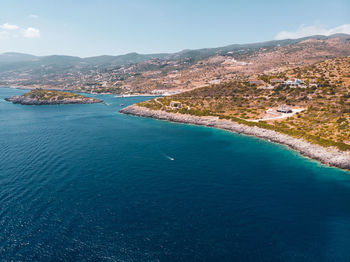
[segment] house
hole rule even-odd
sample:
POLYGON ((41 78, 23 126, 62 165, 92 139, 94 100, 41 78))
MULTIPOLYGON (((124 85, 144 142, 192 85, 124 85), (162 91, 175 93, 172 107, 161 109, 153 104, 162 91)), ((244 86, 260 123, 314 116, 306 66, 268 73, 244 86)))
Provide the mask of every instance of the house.
POLYGON ((215 79, 208 82, 211 84, 216 84, 220 83, 220 80, 219 79, 215 79))
POLYGON ((268 86, 259 86, 258 89, 263 89, 270 90, 276 88, 272 85, 268 86))
POLYGON ((175 101, 171 101, 170 103, 170 107, 172 107, 174 109, 181 109, 182 107, 182 106, 181 102, 175 101))
POLYGON ((292 113, 292 109, 288 106, 287 105, 284 105, 280 106, 277 110, 277 112, 284 113, 292 113))
POLYGON ((299 79, 297 79, 291 78, 293 79, 289 79, 283 83, 287 84, 285 85, 293 86, 295 87, 300 85, 304 83, 304 81, 299 79))

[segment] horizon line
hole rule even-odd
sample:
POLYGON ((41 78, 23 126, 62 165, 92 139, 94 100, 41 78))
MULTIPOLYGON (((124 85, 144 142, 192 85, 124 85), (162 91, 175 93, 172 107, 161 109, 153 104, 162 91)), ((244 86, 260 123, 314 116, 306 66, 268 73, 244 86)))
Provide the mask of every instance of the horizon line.
POLYGON ((178 51, 170 52, 166 52, 144 53, 138 53, 137 51, 125 53, 123 54, 116 54, 114 55, 110 54, 106 54, 87 56, 80 56, 65 54, 60 54, 56 53, 47 55, 37 55, 30 53, 12 51, 8 51, 0 53, 0 55, 11 54, 15 54, 28 55, 36 57, 60 56, 74 57, 83 59, 88 58, 98 57, 105 56, 109 56, 113 57, 131 55, 129 54, 146 55, 169 55, 179 53, 186 51, 190 51, 207 49, 211 49, 222 48, 234 45, 246 45, 262 43, 277 42, 293 40, 297 40, 306 39, 317 37, 333 37, 339 35, 350 36, 350 34, 344 33, 334 33, 336 34, 326 35, 320 35, 322 34, 316 35, 306 36, 298 38, 294 38, 278 39, 279 40, 274 39, 270 40, 257 42, 241 43, 235 43, 221 46, 213 47, 206 47, 191 49, 192 48, 186 49, 182 49, 178 51))

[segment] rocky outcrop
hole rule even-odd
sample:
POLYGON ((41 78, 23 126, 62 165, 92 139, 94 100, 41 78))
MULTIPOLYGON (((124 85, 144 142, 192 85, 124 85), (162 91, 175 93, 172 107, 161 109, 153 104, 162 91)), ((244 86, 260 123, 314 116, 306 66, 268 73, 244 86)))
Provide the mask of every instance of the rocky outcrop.
POLYGON ((119 111, 125 114, 129 114, 137 116, 148 117, 163 120, 212 127, 218 128, 238 133, 255 136, 261 138, 277 143, 286 145, 291 148, 310 158, 317 160, 324 164, 344 169, 350 170, 350 153, 339 151, 334 148, 327 148, 298 139, 278 132, 257 127, 252 127, 236 123, 229 120, 217 119, 219 118, 210 116, 202 117, 175 113, 171 113, 159 110, 153 110, 135 105, 131 105, 119 111))
POLYGON ((103 101, 99 99, 96 99, 88 97, 67 98, 59 99, 52 99, 48 100, 30 97, 31 96, 26 96, 20 95, 22 96, 15 96, 7 98, 4 99, 15 104, 30 105, 45 105, 66 104, 85 104, 102 103, 103 101))

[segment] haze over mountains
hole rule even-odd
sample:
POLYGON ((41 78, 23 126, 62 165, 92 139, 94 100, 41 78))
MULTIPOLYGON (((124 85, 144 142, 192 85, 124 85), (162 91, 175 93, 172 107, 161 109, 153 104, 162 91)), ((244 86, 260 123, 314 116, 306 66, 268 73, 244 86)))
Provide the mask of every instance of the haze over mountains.
POLYGON ((283 70, 287 68, 318 62, 328 58, 350 55, 350 35, 344 34, 337 34, 329 36, 318 35, 297 39, 275 40, 261 43, 241 44, 234 44, 222 47, 191 50, 185 50, 175 53, 142 54, 132 53, 116 56, 106 55, 84 58, 61 55, 39 56, 17 53, 6 53, 0 54, 0 85, 8 85, 32 88, 41 87, 50 88, 112 93, 129 92, 143 92, 161 89, 189 89, 218 82, 229 81, 244 77, 251 76, 273 70, 283 70))
POLYGON ((350 35, 344 34, 336 34, 329 36, 323 36, 319 35, 295 39, 276 40, 258 43, 242 44, 234 44, 222 47, 214 48, 208 48, 192 50, 185 50, 175 53, 140 54, 136 53, 130 53, 123 55, 111 56, 113 55, 104 55, 92 57, 82 58, 74 56, 62 55, 38 56, 27 54, 12 52, 8 52, 0 54, 0 71, 17 68, 54 65, 79 66, 88 65, 92 66, 115 65, 123 65, 125 64, 142 62, 151 59, 192 59, 196 60, 200 59, 204 59, 211 56, 231 51, 236 52, 242 49, 252 49, 250 50, 269 47, 291 45, 305 40, 312 39, 323 40, 337 38, 350 41, 350 35))

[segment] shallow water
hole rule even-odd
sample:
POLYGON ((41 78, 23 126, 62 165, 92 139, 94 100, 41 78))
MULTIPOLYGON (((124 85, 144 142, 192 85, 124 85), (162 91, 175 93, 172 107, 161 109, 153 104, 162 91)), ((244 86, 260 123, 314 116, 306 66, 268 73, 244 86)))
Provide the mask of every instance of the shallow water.
POLYGON ((94 96, 104 99, 110 106, 100 104, 84 105, 24 106, 5 102, 2 98, 26 92, 22 90, 3 88, 0 92, 0 254, 1 260, 44 261, 75 261, 79 260, 100 261, 350 261, 350 172, 324 166, 280 145, 273 144, 259 139, 209 128, 178 124, 119 114, 120 104, 128 105, 147 99, 142 97, 116 98, 109 96, 94 96))

